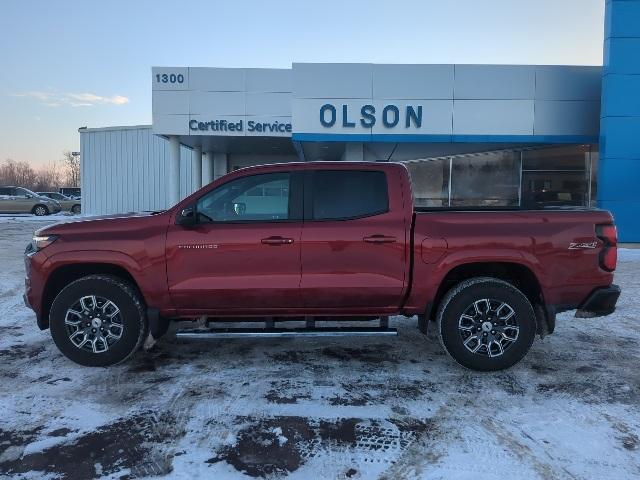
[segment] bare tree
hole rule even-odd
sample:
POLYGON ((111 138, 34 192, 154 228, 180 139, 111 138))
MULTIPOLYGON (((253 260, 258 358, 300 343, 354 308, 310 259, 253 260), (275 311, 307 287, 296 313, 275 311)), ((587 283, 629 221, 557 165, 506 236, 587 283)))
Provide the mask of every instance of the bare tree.
POLYGON ((78 152, 64 151, 62 161, 64 165, 65 169, 66 179, 66 186, 73 187, 80 187, 80 156, 78 152))
POLYGON ((30 166, 27 162, 21 161, 16 161, 8 159, 0 164, 0 185, 18 186, 37 191, 57 191, 61 184, 61 172, 57 163, 53 162, 36 170, 30 166))
POLYGON ((37 171, 37 175, 35 183, 33 186, 32 190, 37 191, 57 191, 62 184, 61 177, 62 177, 60 169, 56 162, 52 162, 49 164, 42 167, 37 171))
POLYGON ((33 169, 27 162, 21 161, 15 161, 11 159, 7 159, 0 167, 0 183, 7 185, 11 185, 24 186, 28 188, 34 184, 37 176, 36 172, 33 169))

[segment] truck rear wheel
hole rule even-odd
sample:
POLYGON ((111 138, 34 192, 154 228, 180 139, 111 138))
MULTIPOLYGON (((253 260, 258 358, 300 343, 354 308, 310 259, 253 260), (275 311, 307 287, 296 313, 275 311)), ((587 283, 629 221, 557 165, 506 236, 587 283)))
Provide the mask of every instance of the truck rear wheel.
POLYGON ((72 282, 59 293, 53 302, 50 313, 50 327, 52 338, 61 352, 72 361, 85 366, 108 366, 127 360, 142 344, 148 331, 148 326, 144 308, 139 295, 132 285, 116 277, 104 275, 91 275, 72 282))
POLYGON ((492 371, 506 369, 518 362, 527 354, 533 342, 536 332, 536 320, 532 305, 523 293, 512 285, 504 281, 488 277, 478 277, 461 282, 445 295, 438 310, 437 318, 438 330, 441 343, 447 352, 456 362, 469 369, 481 371, 492 371))

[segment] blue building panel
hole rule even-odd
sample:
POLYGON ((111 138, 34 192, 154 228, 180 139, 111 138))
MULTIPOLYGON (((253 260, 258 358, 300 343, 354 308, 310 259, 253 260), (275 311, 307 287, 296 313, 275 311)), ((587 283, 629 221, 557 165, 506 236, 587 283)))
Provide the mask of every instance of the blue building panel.
MULTIPOLYGON (((604 41, 604 51, 603 74, 638 74, 638 60, 640 57, 640 38, 622 37, 610 37, 604 41)), ((614 2, 613 5, 618 5, 614 2)))
POLYGON ((603 201, 599 202, 599 206, 604 209, 611 211, 618 229, 618 238, 619 242, 638 242, 640 239, 640 223, 638 220, 638 212, 640 212, 640 201, 636 200, 631 201, 627 200, 621 201, 603 201))
POLYGON ((605 6, 605 35, 603 69, 603 84, 600 135, 600 161, 598 177, 598 205, 613 212, 618 226, 620 242, 640 242, 640 224, 638 220, 640 207, 640 0, 608 0, 605 6))
POLYGON ((611 37, 640 37, 640 22, 637 21, 640 17, 640 1, 634 0, 630 0, 614 1, 608 0, 605 13, 605 39, 611 37), (611 8, 610 3, 616 3, 615 8, 611 8))
MULTIPOLYGON (((639 199, 640 183, 640 158, 632 159, 600 158, 599 172, 598 196, 601 201, 633 201, 639 199)), ((640 224, 640 210, 637 216, 640 224)))
POLYGON ((640 116, 640 75, 631 75, 609 74, 603 77, 602 117, 635 116, 640 116))
POLYGON ((601 157, 607 158, 630 159, 640 159, 640 117, 628 116, 621 116, 617 117, 606 117, 601 120, 601 157))

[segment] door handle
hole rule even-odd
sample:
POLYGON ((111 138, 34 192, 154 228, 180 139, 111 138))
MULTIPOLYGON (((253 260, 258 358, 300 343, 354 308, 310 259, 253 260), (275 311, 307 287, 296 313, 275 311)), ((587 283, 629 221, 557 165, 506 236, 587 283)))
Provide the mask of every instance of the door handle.
POLYGON ((396 242, 396 237, 383 235, 381 234, 377 234, 369 236, 363 238, 363 241, 369 243, 379 244, 386 243, 392 243, 396 242))
POLYGON ((277 246, 278 245, 282 245, 291 244, 295 241, 291 238, 287 238, 279 236, 270 236, 272 237, 263 238, 261 241, 262 244, 277 246))

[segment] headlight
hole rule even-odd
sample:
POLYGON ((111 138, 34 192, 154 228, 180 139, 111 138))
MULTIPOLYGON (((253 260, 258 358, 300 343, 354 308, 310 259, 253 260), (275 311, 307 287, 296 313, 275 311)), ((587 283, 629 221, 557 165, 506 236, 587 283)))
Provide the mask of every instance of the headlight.
POLYGON ((58 236, 54 235, 34 235, 32 239, 31 246, 31 252, 35 253, 36 252, 43 249, 51 244, 56 240, 57 240, 58 236))

